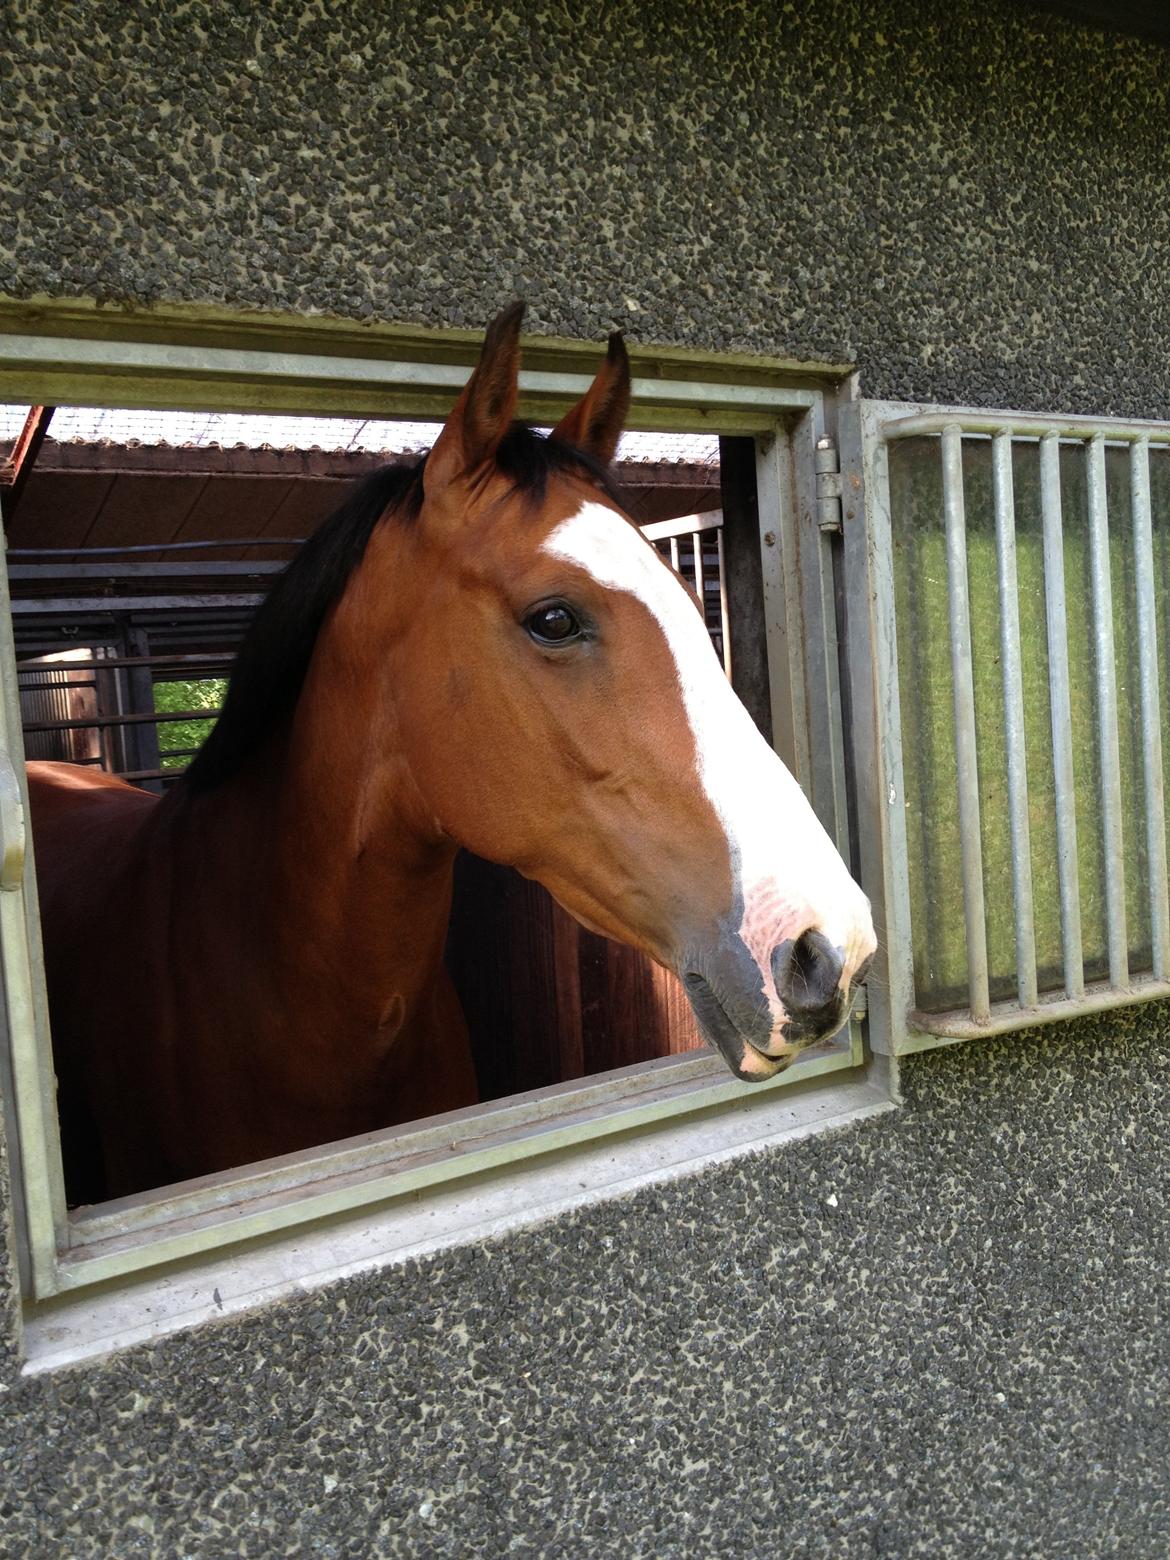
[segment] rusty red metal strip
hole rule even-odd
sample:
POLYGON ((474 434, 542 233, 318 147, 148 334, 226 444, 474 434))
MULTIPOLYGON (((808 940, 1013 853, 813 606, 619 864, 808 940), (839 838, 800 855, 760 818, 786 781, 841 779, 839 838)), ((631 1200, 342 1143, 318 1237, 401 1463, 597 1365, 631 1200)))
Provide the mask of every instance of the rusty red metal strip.
POLYGON ((3 511, 6 524, 10 524, 20 500, 25 484, 40 451, 56 408, 51 406, 31 406, 22 429, 7 460, 0 467, 0 486, 9 490, 4 498, 3 511))

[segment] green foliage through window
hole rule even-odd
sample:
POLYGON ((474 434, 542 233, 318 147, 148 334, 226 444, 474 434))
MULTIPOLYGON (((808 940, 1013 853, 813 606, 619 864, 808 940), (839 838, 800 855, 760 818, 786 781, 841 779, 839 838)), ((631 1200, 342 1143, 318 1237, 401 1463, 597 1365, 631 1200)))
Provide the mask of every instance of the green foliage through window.
POLYGON ((211 678, 157 682, 154 686, 154 706, 157 713, 209 710, 210 718, 163 722, 157 727, 162 769, 181 769, 186 767, 194 753, 206 739, 214 723, 215 715, 222 703, 227 684, 223 678, 211 678))

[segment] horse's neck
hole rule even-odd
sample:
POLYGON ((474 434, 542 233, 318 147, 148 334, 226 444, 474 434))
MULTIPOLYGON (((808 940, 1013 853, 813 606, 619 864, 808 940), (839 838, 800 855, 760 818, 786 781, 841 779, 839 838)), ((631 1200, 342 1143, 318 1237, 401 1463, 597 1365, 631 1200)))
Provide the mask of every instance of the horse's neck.
POLYGON ((288 734, 268 747, 238 776, 190 803, 182 850, 196 857, 204 897, 218 902, 226 934, 240 938, 269 985, 309 1021, 313 1009, 350 1012, 356 1022, 383 1022, 396 1013, 403 1019, 427 1000, 440 968, 450 904, 454 850, 420 831, 408 776, 378 739, 369 714, 338 698, 312 698, 311 684, 288 734))
POLYGON ((408 1003, 424 995, 440 966, 450 906, 454 849, 420 838, 408 803, 406 778, 391 762, 357 763, 363 745, 350 739, 345 748, 330 747, 326 733, 318 732, 302 752, 293 751, 280 791, 281 841, 277 851, 278 912, 286 928, 285 954, 295 960, 303 926, 347 973, 346 978, 376 1001, 400 996, 408 1003), (301 907, 295 916, 286 915, 290 900, 301 907))

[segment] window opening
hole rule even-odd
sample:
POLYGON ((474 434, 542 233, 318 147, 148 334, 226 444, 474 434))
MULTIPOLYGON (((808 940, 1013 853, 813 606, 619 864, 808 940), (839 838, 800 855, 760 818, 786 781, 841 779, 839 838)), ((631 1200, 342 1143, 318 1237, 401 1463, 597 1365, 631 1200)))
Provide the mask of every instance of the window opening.
MULTIPOLYGON (((338 459, 345 475, 408 449, 386 450, 384 430, 394 419, 354 419, 340 448, 263 448, 245 437, 226 450, 215 442, 211 413, 179 450, 122 431, 126 414, 107 409, 98 428, 64 437, 75 410, 58 406, 51 438, 11 520, 8 552, 21 710, 29 744, 116 773, 147 789, 163 790, 190 758, 252 612, 293 541, 335 507, 338 459), (192 480, 200 485, 203 519, 163 534, 151 520, 176 508, 164 498, 192 480), (207 529, 214 488, 231 476, 255 496, 218 531, 207 529), (52 481, 81 494, 86 482, 105 485, 83 528, 84 505, 48 504, 43 490, 52 481), (311 505, 282 468, 292 454, 308 481, 334 486, 328 504, 311 505), (150 504, 113 490, 124 477, 148 480, 156 492, 150 504), (258 496, 284 478, 287 492, 257 526, 258 496)), ((535 935, 530 920, 504 959, 491 961, 513 981, 508 1065, 486 1061, 481 1098, 502 1101, 488 1117, 473 1109, 466 1124, 419 1122, 399 1141, 334 1145, 292 1162, 247 1166, 214 1182, 75 1211, 62 1226, 51 1183, 43 1196, 33 1179, 26 1201, 37 1293, 46 1294, 360 1204, 392 1185, 397 1192, 695 1107, 713 1108, 747 1094, 699 1044, 681 993, 665 994, 661 971, 632 973, 596 949, 576 954, 576 980, 553 987, 553 1018, 575 1009, 571 1045, 553 1058, 532 999, 534 942, 551 949, 553 975, 568 964, 563 926, 535 935), (516 1013, 544 1033, 536 1050, 517 1044, 516 1013), (590 1014, 610 1051, 602 1054, 584 1038, 590 1014), (624 1005, 634 1023, 604 1018, 605 1003, 624 1005), (628 1049, 639 1028, 651 1047, 628 1049)), ((743 605, 755 624, 802 610, 791 593, 799 499, 810 463, 797 467, 784 419, 800 420, 802 456, 822 427, 820 392, 695 385, 663 390, 682 405, 699 396, 745 409, 718 413, 715 425, 759 427, 757 435, 689 435, 684 446, 659 433, 629 435, 624 483, 632 516, 701 596, 710 637, 739 687, 759 646, 736 658, 735 572, 755 574, 758 599, 743 605), (757 511, 762 503, 794 546, 761 559, 757 511), (729 479, 729 459, 737 454, 752 480, 729 479), (728 532, 728 503, 751 521, 728 532)), ((809 740, 807 668, 786 661, 768 634, 768 667, 782 674, 754 699, 757 723, 776 727, 781 754, 815 792, 817 777, 801 759, 813 746, 840 759, 840 732, 818 745, 809 740)), ((861 1038, 854 1024, 831 1045, 803 1059, 785 1083, 858 1064, 861 1038)), ((468 858, 460 873, 469 893, 500 894, 487 864, 468 858)), ((22 1119, 22 1134, 46 1163, 52 1160, 51 1132, 40 1147, 22 1119)), ((450 962, 460 968, 458 903, 452 919, 450 962)), ((530 897, 533 887, 517 878, 507 893, 530 897)), ((27 994, 36 1007, 37 973, 33 957, 27 994)), ((533 394, 557 377, 531 374, 533 394)), ((817 708, 814 722, 831 721, 833 710, 817 708)), ((232 434, 248 430, 236 412, 232 434)))
MULTIPOLYGON (((439 432, 435 424, 199 416, 61 407, 9 531, 10 574, 26 745, 29 756, 81 762, 158 794, 181 776, 209 733, 224 696, 232 657, 246 637, 256 606, 298 545, 341 502, 352 480, 382 464, 411 463, 439 432), (45 652, 43 645, 96 636, 101 645, 45 652), (47 514, 68 546, 42 547, 47 514)), ((689 1008, 672 977, 643 956, 582 929, 540 886, 464 852, 459 868, 446 955, 472 1034, 482 1101, 704 1047, 689 1008)), ((719 446, 715 437, 634 434, 619 449, 615 471, 629 511, 655 546, 701 598, 713 644, 730 657, 728 606, 722 576, 719 446)), ((24 420, 18 407, 0 425, 24 420)))

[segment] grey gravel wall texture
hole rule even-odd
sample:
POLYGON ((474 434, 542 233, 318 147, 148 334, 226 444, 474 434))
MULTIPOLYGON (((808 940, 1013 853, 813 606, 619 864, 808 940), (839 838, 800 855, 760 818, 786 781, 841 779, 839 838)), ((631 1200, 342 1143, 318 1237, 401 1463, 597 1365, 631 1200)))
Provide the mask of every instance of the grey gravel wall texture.
POLYGON ((8 1553, 23 1556, 497 1556, 764 1556, 1155 1556, 1170 1552, 1168 1306, 1170 1023, 1133 1012, 1064 1031, 987 1043, 911 1065, 907 1108, 855 1130, 817 1138, 577 1214, 528 1233, 342 1284, 322 1294, 46 1380, 13 1382, 7 1396, 3 1496, 8 1553))
POLYGON ((596 339, 618 321, 640 340, 860 363, 869 395, 1151 414, 1170 410, 1166 362, 1170 301, 1163 279, 1170 246, 1170 75, 1164 46, 1096 32, 1005 0, 957 4, 942 0, 614 4, 352 5, 65 0, 50 8, 9 0, 0 95, 0 294, 90 295, 113 301, 178 300, 475 326, 515 293, 531 301, 531 329, 596 339))
MULTIPOLYGON (((336 1286, 322 1294, 45 1380, 18 1377, 10 1282, 0 1330, 0 1550, 20 1556, 428 1555, 805 1556, 1135 1556, 1170 1553, 1168 1334, 1170 1013, 1161 1007, 918 1058, 906 1066, 907 1106, 894 1115, 575 1215, 526 1234, 336 1286)), ((1170 51, 1007 5, 915 0, 794 4, 422 5, 60 3, 50 8, 9 0, 0 31, 0 296, 95 297, 111 305, 182 301, 449 325, 476 324, 513 293, 529 298, 533 330, 596 338, 617 320, 641 340, 860 363, 869 395, 1156 416, 1169 415, 1170 51)))

